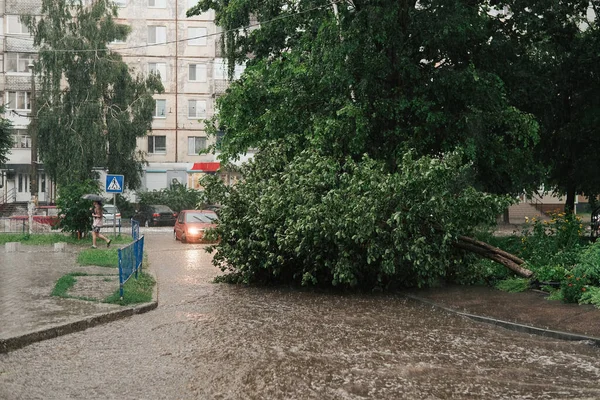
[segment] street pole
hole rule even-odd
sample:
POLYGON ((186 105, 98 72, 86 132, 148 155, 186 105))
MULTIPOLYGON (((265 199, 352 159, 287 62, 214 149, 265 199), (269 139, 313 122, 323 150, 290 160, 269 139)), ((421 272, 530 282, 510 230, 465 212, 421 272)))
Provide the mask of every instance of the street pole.
POLYGON ((29 132, 31 140, 31 161, 30 184, 31 200, 28 206, 29 234, 33 234, 33 214, 37 204, 37 146, 37 135, 35 123, 36 123, 35 80, 34 64, 31 61, 28 66, 31 71, 31 76, 30 115, 29 132))

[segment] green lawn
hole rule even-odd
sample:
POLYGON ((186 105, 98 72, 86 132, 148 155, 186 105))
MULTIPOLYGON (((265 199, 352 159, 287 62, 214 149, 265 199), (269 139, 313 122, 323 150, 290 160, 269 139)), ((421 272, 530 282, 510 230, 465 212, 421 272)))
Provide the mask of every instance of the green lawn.
MULTIPOLYGON (((64 242, 75 245, 87 246, 91 246, 92 242, 91 235, 82 239, 78 239, 69 234, 60 233, 40 234, 36 234, 30 235, 26 234, 4 233, 0 233, 0 246, 8 242, 19 242, 28 245, 49 245, 60 242, 64 242)), ((131 236, 123 235, 117 235, 117 237, 113 237, 112 235, 104 235, 113 240, 112 241, 111 246, 117 246, 131 243, 132 239, 131 236)), ((103 240, 99 240, 96 244, 100 247, 105 246, 105 242, 103 240)))
POLYGON ((144 272, 138 273, 138 280, 133 276, 124 284, 124 296, 121 301, 118 288, 111 296, 104 300, 104 302, 113 304, 126 305, 149 302, 152 301, 152 294, 153 288, 156 283, 154 279, 151 275, 144 272))

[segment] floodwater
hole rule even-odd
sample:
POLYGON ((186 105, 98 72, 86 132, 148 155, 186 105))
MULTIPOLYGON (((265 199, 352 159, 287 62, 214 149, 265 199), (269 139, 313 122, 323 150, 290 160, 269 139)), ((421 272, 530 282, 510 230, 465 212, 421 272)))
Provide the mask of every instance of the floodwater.
POLYGON ((210 283, 217 273, 202 245, 175 243, 169 230, 146 230, 146 250, 159 283, 159 308, 154 311, 77 333, 38 343, 0 357, 0 398, 5 399, 405 399, 600 399, 600 349, 583 343, 561 341, 513 332, 446 313, 393 294, 375 295, 330 294, 279 288, 257 288, 210 283))

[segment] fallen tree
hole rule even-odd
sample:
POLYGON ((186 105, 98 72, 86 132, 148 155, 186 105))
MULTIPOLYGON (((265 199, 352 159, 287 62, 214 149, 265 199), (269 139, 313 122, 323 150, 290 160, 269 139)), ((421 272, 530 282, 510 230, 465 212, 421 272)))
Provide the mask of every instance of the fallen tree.
POLYGON ((397 173, 387 173, 383 164, 365 156, 360 160, 336 159, 308 149, 297 156, 288 157, 283 143, 262 151, 241 171, 245 179, 233 187, 224 186, 217 176, 204 181, 209 198, 222 204, 217 234, 222 241, 211 249, 216 251, 213 262, 236 281, 251 283, 285 283, 371 288, 394 286, 428 286, 448 277, 455 265, 473 263, 472 253, 498 262, 520 276, 531 277, 532 272, 523 267, 524 260, 473 238, 477 230, 495 226, 496 217, 513 201, 510 197, 492 195, 478 191, 469 184, 471 165, 463 164, 461 155, 457 152, 440 157, 414 157, 412 152, 405 153, 397 173))

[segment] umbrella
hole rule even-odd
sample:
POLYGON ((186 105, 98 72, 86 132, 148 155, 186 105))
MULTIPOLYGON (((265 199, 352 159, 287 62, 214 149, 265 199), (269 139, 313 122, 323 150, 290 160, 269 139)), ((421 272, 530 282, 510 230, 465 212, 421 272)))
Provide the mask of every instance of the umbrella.
POLYGON ((102 196, 95 194, 86 194, 82 196, 83 199, 95 201, 104 201, 104 199, 102 196))

